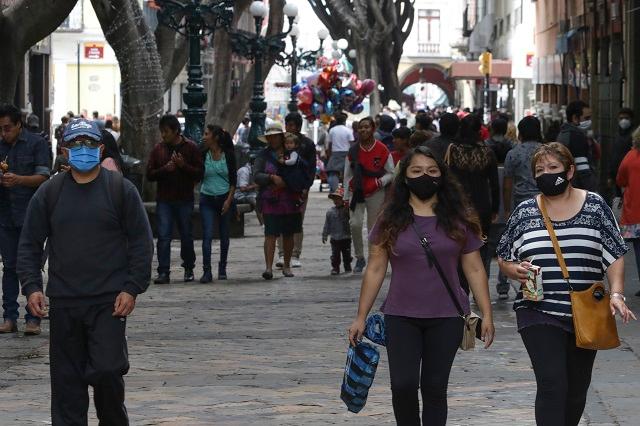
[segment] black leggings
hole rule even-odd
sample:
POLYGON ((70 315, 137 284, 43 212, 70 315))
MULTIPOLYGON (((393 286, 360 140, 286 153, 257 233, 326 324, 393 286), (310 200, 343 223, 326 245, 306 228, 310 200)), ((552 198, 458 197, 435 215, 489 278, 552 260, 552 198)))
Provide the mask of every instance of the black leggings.
POLYGON ((575 346, 575 335, 555 326, 545 325, 536 325, 524 328, 521 332, 521 336, 530 357, 536 377, 537 389, 535 408, 536 422, 538 426, 573 426, 578 425, 585 407, 587 394, 590 383, 596 351, 579 348, 575 346))
POLYGON ((402 426, 420 426, 420 421, 418 395, 417 391, 420 386, 423 401, 422 424, 432 426, 446 425, 447 415, 447 390, 450 371, 458 348, 462 339, 463 327, 463 320, 457 317, 449 318, 422 319, 385 315, 386 332, 393 407, 397 425, 402 426))

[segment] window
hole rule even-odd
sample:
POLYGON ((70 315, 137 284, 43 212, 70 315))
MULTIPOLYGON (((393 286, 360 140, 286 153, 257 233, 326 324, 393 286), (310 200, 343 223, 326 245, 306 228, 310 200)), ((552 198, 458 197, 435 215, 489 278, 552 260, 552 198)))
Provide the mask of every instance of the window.
POLYGON ((440 44, 440 10, 428 9, 420 9, 418 12, 418 43, 433 43, 440 44))
POLYGON ((509 13, 506 17, 506 32, 509 32, 511 27, 511 16, 509 13))
POLYGON ((501 19, 499 22, 499 30, 498 37, 501 37, 503 34, 504 25, 504 21, 501 19))
POLYGON ((79 1, 66 19, 62 23, 58 29, 58 30, 63 31, 71 31, 71 32, 83 30, 83 2, 79 1))

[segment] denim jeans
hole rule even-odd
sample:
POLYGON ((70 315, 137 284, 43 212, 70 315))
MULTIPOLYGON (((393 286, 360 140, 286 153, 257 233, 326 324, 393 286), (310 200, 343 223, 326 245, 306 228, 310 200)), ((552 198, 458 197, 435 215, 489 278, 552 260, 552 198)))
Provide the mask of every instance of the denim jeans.
POLYGON ((329 190, 331 194, 332 193, 336 191, 340 184, 339 177, 339 172, 327 172, 327 182, 329 186, 329 190))
MULTIPOLYGON (((20 287, 16 269, 18 246, 19 239, 22 227, 12 227, 0 226, 0 255, 2 256, 3 266, 2 284, 3 318, 10 321, 17 322, 19 315, 19 308, 18 297, 20 293, 20 287)), ((26 309, 25 320, 40 323, 40 319, 31 315, 28 309, 26 309)))
POLYGON ((162 274, 164 273, 169 274, 170 270, 170 258, 173 223, 176 221, 181 240, 181 249, 180 253, 182 261, 182 267, 188 269, 193 269, 195 265, 195 255, 192 228, 191 217, 193 210, 193 201, 179 202, 164 202, 158 201, 156 207, 157 227, 158 239, 157 243, 158 261, 158 273, 162 274))
POLYGON ((633 245, 635 258, 637 270, 638 272, 638 278, 640 278, 640 239, 634 239, 632 243, 633 245))
POLYGON ((212 249, 211 249, 214 231, 214 226, 218 227, 220 242, 220 264, 226 266, 230 240, 230 221, 231 209, 222 214, 223 205, 229 194, 216 196, 212 196, 201 194, 200 199, 200 213, 202 218, 203 238, 202 244, 203 260, 203 267, 206 271, 211 269, 211 259, 212 249))
MULTIPOLYGON (((492 260, 496 252, 496 248, 503 233, 506 227, 506 225, 502 223, 492 224, 488 237, 487 242, 480 251, 482 255, 483 261, 488 278, 490 276, 490 272, 492 260)), ((510 285, 508 279, 498 267, 498 281, 496 287, 498 294, 509 293, 510 285)))

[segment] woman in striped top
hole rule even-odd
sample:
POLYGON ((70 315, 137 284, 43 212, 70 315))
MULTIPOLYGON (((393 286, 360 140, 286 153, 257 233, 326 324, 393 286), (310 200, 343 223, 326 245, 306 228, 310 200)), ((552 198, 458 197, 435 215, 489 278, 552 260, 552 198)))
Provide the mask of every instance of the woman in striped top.
POLYGON ((537 382, 537 391, 535 412, 537 425, 578 425, 584 409, 596 351, 576 347, 572 319, 571 302, 567 284, 564 279, 539 207, 540 196, 544 198, 544 202, 566 261, 572 285, 578 291, 587 289, 593 282, 602 281, 606 272, 610 288, 612 313, 618 312, 625 322, 635 317, 625 304, 624 292, 624 255, 627 249, 611 210, 599 195, 572 187, 570 183, 575 174, 575 163, 568 149, 560 143, 552 143, 539 147, 533 156, 532 169, 538 188, 542 194, 521 203, 510 217, 498 247, 500 268, 505 275, 522 283, 526 280, 528 268, 532 265, 541 266, 545 300, 535 302, 523 299, 522 291, 518 293, 514 306, 519 331, 532 362, 537 382))

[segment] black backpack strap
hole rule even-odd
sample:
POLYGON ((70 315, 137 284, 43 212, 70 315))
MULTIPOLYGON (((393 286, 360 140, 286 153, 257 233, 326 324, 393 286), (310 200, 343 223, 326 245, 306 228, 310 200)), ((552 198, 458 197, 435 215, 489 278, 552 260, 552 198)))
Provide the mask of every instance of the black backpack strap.
POLYGON ((63 188, 64 182, 67 177, 67 172, 60 172, 51 178, 45 191, 45 200, 47 211, 47 217, 50 218, 56 206, 61 193, 63 188))
POLYGON ((443 282, 460 316, 464 319, 465 315, 461 305, 452 288, 433 251, 429 241, 426 236, 421 236, 415 223, 413 221, 412 226, 423 248, 430 266, 435 267, 443 282))
POLYGON ((125 219, 124 192, 124 178, 122 174, 118 172, 110 171, 103 169, 102 172, 108 172, 109 176, 109 189, 112 205, 113 205, 118 217, 122 231, 125 232, 124 217, 125 219))
MULTIPOLYGON (((65 181, 67 177, 67 172, 60 172, 51 178, 46 187, 44 193, 47 217, 49 224, 50 234, 51 232, 51 218, 54 210, 58 202, 65 181)), ((41 264, 41 268, 44 272, 44 267, 49 256, 49 238, 46 238, 41 264)))

